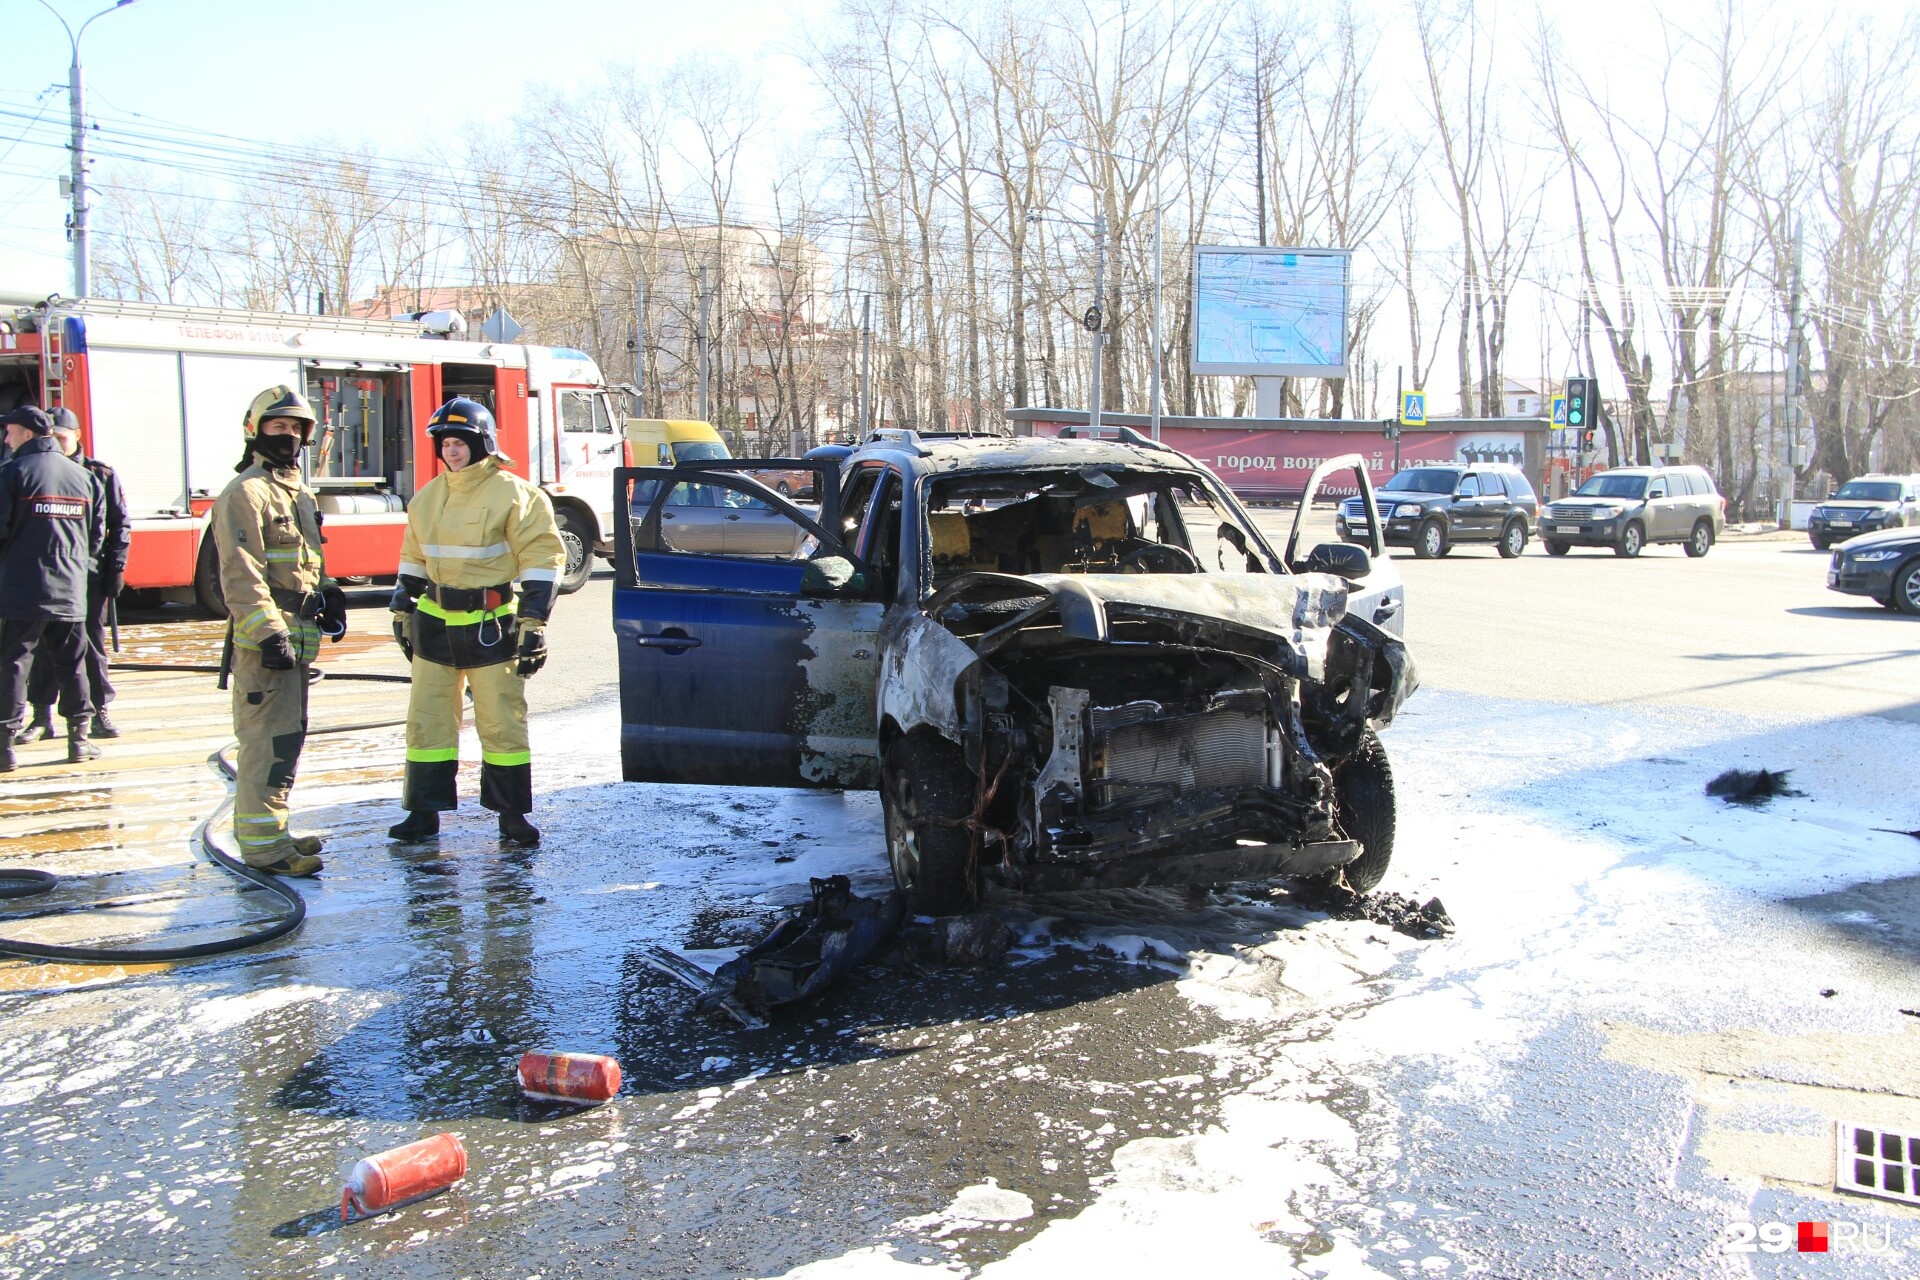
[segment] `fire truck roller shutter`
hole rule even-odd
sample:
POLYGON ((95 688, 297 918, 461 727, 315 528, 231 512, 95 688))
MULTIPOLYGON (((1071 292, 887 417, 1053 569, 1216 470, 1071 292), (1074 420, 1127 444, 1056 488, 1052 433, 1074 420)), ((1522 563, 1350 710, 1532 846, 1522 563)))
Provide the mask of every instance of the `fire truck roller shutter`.
MULTIPOLYGON (((188 489, 195 494, 218 495, 231 479, 241 452, 242 424, 249 404, 264 386, 302 386, 299 362, 292 358, 188 353, 182 354, 181 385, 184 400, 188 489)), ((111 455, 103 454, 101 459, 111 465, 118 465, 111 455)))
MULTIPOLYGON (((125 484, 131 516, 137 517, 187 509, 186 458, 181 397, 181 369, 179 353, 95 347, 89 351, 88 374, 93 455, 117 470, 125 484)), ((229 457, 228 470, 239 453, 240 423, 255 387, 235 404, 221 443, 229 457)))

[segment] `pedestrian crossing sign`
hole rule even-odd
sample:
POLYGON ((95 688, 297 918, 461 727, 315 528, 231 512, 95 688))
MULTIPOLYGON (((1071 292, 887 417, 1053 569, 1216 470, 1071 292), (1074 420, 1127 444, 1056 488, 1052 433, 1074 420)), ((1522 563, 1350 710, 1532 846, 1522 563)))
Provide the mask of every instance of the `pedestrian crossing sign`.
POLYGON ((1567 415, 1567 401, 1565 395, 1556 395, 1551 398, 1551 419, 1553 427, 1564 427, 1568 426, 1567 415))
POLYGON ((1399 421, 1402 426, 1421 427, 1427 425, 1424 391, 1402 392, 1401 401, 1401 409, 1399 421))

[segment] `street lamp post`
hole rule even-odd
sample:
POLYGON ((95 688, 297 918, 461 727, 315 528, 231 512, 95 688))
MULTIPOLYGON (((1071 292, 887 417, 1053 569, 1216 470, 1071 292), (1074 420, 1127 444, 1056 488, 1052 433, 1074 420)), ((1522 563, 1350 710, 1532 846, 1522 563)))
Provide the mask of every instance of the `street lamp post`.
POLYGON ((71 204, 68 222, 69 237, 73 246, 73 288, 76 297, 85 298, 90 292, 90 241, 83 69, 80 58, 80 43, 88 27, 98 18, 132 4, 137 0, 121 0, 86 19, 76 31, 48 0, 38 0, 55 17, 69 36, 71 57, 69 75, 71 168, 70 173, 71 204))
MULTIPOLYGON (((1162 236, 1163 206, 1161 198, 1162 162, 1065 141, 1068 147, 1138 164, 1148 164, 1152 166, 1154 220, 1151 337, 1153 356, 1150 369, 1150 396, 1151 438, 1157 441, 1161 438, 1163 388, 1162 305, 1162 267, 1163 255, 1162 236)), ((1096 357, 1094 425, 1098 425, 1099 399, 1098 362, 1101 355, 1101 335, 1096 334, 1096 357)), ((1099 220, 1104 228, 1104 214, 1099 220)), ((1096 282, 1096 296, 1101 287, 1096 282)))

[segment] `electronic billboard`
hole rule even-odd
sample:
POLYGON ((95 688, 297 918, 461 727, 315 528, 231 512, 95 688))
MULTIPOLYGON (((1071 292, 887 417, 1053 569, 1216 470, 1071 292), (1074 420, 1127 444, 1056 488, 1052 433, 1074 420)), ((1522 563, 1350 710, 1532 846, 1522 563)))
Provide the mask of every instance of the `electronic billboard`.
POLYGON ((1343 249, 1197 246, 1194 263, 1192 372, 1211 375, 1347 377, 1347 302, 1351 252, 1343 249))

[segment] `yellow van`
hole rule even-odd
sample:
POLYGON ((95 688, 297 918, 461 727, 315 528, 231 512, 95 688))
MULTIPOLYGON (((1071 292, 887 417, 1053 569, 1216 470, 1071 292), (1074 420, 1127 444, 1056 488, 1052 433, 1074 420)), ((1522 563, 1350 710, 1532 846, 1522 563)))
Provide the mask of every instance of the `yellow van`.
POLYGON ((730 453, 723 439, 710 423, 693 420, 668 420, 629 418, 624 422, 624 434, 630 466, 670 466, 680 462, 729 458, 730 453))

